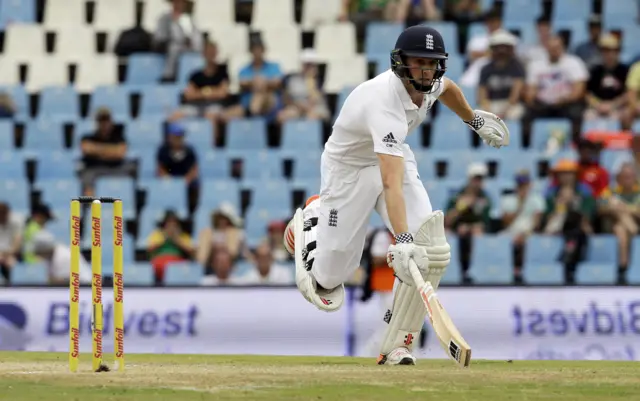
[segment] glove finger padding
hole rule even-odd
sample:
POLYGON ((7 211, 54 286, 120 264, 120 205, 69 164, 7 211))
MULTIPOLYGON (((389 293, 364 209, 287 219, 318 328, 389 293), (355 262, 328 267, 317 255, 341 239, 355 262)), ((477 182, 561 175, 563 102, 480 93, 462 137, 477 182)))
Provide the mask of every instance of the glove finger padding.
POLYGON ((490 144, 488 145, 493 146, 498 145, 505 146, 509 145, 510 139, 510 135, 509 130, 504 121, 496 115, 492 113, 486 111, 480 110, 473 111, 478 115, 484 118, 485 122, 485 126, 497 132, 496 139, 501 138, 501 141, 492 145, 490 144))
POLYGON ((411 248, 416 246, 412 243, 401 243, 399 244, 393 244, 389 246, 387 254, 387 265, 393 269, 396 276, 403 282, 411 286, 415 286, 409 270, 409 261, 413 252, 411 248))

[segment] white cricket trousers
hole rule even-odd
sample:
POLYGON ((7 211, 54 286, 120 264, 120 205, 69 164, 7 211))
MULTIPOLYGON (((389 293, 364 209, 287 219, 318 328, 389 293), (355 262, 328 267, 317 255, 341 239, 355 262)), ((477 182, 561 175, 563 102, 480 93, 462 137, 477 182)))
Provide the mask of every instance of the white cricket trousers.
MULTIPOLYGON (((352 277, 360 262, 362 255, 371 214, 375 210, 381 217, 387 228, 393 232, 388 216, 379 166, 355 167, 334 161, 323 153, 321 161, 321 181, 320 200, 318 208, 317 244, 312 273, 319 284, 326 288, 334 288, 352 277)), ((405 163, 405 174, 403 187, 406 207, 408 229, 414 235, 432 211, 432 206, 427 193, 421 181, 414 160, 405 163)))

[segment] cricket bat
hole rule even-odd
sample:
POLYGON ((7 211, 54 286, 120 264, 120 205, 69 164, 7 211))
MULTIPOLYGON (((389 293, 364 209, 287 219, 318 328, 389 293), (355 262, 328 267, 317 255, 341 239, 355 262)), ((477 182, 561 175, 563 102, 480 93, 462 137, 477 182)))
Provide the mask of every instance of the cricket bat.
POLYGON ((458 330, 452 321, 449 315, 440 302, 437 295, 430 282, 425 282, 415 262, 411 258, 409 267, 412 277, 426 307, 431 324, 445 352, 461 367, 469 367, 471 359, 471 349, 458 330))

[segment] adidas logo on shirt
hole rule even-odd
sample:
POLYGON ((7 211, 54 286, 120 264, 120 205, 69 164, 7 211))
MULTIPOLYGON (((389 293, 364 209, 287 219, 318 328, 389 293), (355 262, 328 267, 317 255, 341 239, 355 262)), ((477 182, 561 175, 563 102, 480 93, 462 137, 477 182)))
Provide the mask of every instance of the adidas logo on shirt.
POLYGON ((387 147, 391 147, 395 144, 397 144, 397 142, 393 134, 391 132, 385 136, 382 140, 386 145, 387 147))

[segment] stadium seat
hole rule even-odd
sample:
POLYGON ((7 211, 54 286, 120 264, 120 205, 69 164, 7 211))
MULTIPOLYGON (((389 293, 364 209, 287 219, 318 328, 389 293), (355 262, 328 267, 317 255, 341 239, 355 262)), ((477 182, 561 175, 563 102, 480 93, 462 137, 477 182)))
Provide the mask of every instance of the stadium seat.
POLYGON ((554 23, 561 21, 579 21, 586 27, 585 21, 586 21, 592 12, 593 2, 592 0, 562 0, 552 2, 552 19, 554 23))
POLYGON ((448 235, 447 241, 451 248, 450 252, 453 255, 445 273, 445 275, 441 278, 440 285, 458 285, 462 284, 462 270, 459 259, 459 251, 458 238, 452 235, 448 235))
POLYGON ((75 84, 78 91, 84 93, 92 92, 95 88, 104 85, 114 85, 118 84, 118 61, 116 56, 111 54, 101 54, 84 60, 78 67, 78 71, 75 84))
POLYGON ((569 42, 568 47, 572 49, 585 42, 589 40, 588 27, 584 22, 584 19, 580 20, 566 20, 554 21, 552 25, 552 30, 556 32, 560 32, 565 31, 569 33, 569 42))
POLYGON ((284 25, 266 26, 261 30, 261 37, 270 55, 291 55, 299 60, 299 54, 302 47, 302 38, 300 28, 295 25, 282 24, 284 25))
POLYGON ((111 111, 112 117, 115 121, 126 121, 130 118, 129 99, 129 94, 123 87, 115 86, 100 86, 95 88, 91 96, 90 107, 89 113, 91 118, 96 114, 97 109, 105 107, 111 111))
POLYGON ((210 120, 202 118, 185 119, 181 124, 186 129, 186 142, 195 148, 203 151, 214 148, 213 140, 214 134, 214 128, 210 120))
POLYGON ((469 272, 475 283, 480 284, 513 284, 513 267, 511 241, 511 237, 504 235, 486 235, 473 238, 471 265, 469 272))
MULTIPOLYGON (((24 87, 20 85, 13 85, 11 86, 6 86, 0 87, 0 93, 4 93, 8 94, 11 98, 16 108, 16 112, 13 118, 18 121, 23 121, 29 118, 30 114, 30 103, 28 95, 24 87)), ((0 62, 0 74, 3 74, 2 67, 2 62, 0 62)))
POLYGON ((223 202, 227 202, 233 205, 238 210, 240 210, 240 188, 236 180, 224 179, 207 179, 202 180, 199 208, 199 211, 205 210, 208 214, 213 209, 217 207, 223 202))
POLYGON ((638 8, 639 6, 636 0, 603 0, 602 9, 602 13, 604 21, 622 21, 630 23, 636 23, 637 16, 639 15, 638 8))
POLYGON ((293 4, 290 0, 253 0, 252 16, 251 21, 251 28, 255 30, 260 30, 271 27, 281 25, 283 26, 295 24, 293 4))
POLYGON ((150 262, 128 262, 123 271, 124 275, 123 279, 127 286, 154 286, 155 282, 155 277, 153 268, 150 262))
POLYGON ((452 22, 429 22, 428 25, 433 28, 437 30, 442 36, 444 40, 446 50, 452 57, 456 56, 460 53, 458 43, 458 32, 457 25, 452 22))
MULTIPOLYGON (((245 53, 249 51, 249 37, 250 35, 248 26, 244 24, 235 24, 230 26, 224 25, 214 27, 210 32, 215 39, 218 46, 218 60, 223 61, 228 61, 231 57, 231 56, 239 53, 245 53)), ((232 83, 235 77, 232 73, 231 67, 229 68, 229 75, 232 83)))
POLYGON ((388 60, 389 59, 391 50, 393 50, 396 40, 404 28, 402 24, 398 23, 376 22, 372 22, 366 26, 365 45, 365 53, 368 57, 380 54, 386 54, 388 60))
POLYGON ((14 125, 13 121, 9 120, 0 120, 0 150, 7 151, 9 151, 14 148, 14 125))
POLYGON ((44 17, 43 26, 49 30, 54 30, 63 29, 70 27, 85 25, 85 4, 84 0, 47 0, 44 12, 44 17))
POLYGON ((129 29, 136 25, 136 3, 129 0, 97 0, 95 6, 93 26, 96 31, 107 32, 121 31, 129 29))
POLYGON ((125 81, 128 86, 136 87, 136 88, 148 85, 154 85, 158 84, 162 76, 165 61, 163 56, 156 54, 132 54, 128 60, 125 81))
POLYGON ((50 233, 59 242, 67 244, 69 241, 70 222, 70 213, 69 206, 66 208, 61 208, 52 210, 52 214, 54 215, 54 219, 48 222, 46 226, 46 231, 50 233))
POLYGON ((164 137, 161 123, 159 120, 152 118, 139 118, 130 122, 126 126, 126 138, 129 149, 136 152, 153 153, 154 157, 158 148, 164 141, 164 137))
POLYGON ((577 285, 612 285, 616 283, 617 266, 610 263, 595 263, 585 262, 578 265, 575 277, 575 281, 577 285))
POLYGON ((548 140, 554 132, 565 135, 566 138, 570 138, 571 134, 571 122, 567 119, 536 119, 533 123, 532 128, 531 149, 539 151, 546 149, 548 140))
POLYGON ((26 88, 29 93, 37 92, 49 86, 67 86, 69 83, 69 65, 65 61, 53 56, 44 56, 37 59, 34 58, 29 65, 27 77, 26 88))
POLYGON ((523 273, 523 282, 529 285, 563 285, 565 280, 564 275, 564 266, 558 262, 552 262, 554 263, 540 264, 528 264, 524 266, 523 273))
POLYGON ((539 235, 535 234, 528 237, 527 240, 524 255, 524 262, 525 266, 529 264, 537 264, 546 265, 557 262, 563 246, 563 240, 561 237, 548 235, 539 235))
POLYGON ((59 87, 50 87, 44 88, 40 93, 40 101, 38 117, 41 118, 50 119, 61 122, 72 122, 79 118, 80 106, 78 96, 74 89, 68 86, 61 86, 59 87))
POLYGON ((617 238, 612 234, 602 234, 598 235, 593 235, 589 236, 587 250, 586 261, 595 263, 608 264, 614 267, 617 267, 618 253, 617 238))
POLYGON ((134 212, 136 207, 135 199, 136 187, 134 179, 129 177, 101 177, 96 180, 95 190, 96 196, 113 197, 121 199, 123 203, 123 210, 126 210, 130 213, 134 212))
POLYGON ((308 150, 317 150, 322 149, 323 142, 322 133, 322 123, 318 120, 289 120, 283 125, 282 134, 282 139, 281 148, 284 150, 299 150, 303 151, 308 150))
MULTIPOLYGON (((27 181, 18 177, 12 177, 0 181, 0 193, 3 201, 7 202, 11 207, 12 209, 21 210, 25 210, 30 205, 29 196, 29 189, 27 181)), ((3 156, 0 152, 0 164, 3 164, 3 156)), ((68 199, 66 205, 68 208, 68 199)))
POLYGON ((229 161, 224 153, 220 151, 208 150, 197 147, 196 152, 199 163, 199 172, 202 179, 226 179, 230 178, 230 168, 229 161))
POLYGON ((177 109, 179 105, 179 99, 181 88, 175 85, 160 85, 156 86, 146 87, 141 90, 141 107, 140 114, 142 117, 151 116, 160 116, 165 117, 177 109))
POLYGON ((471 137, 468 133, 469 129, 466 125, 461 122, 460 119, 453 116, 440 116, 433 121, 431 132, 431 138, 430 149, 435 151, 454 150, 460 150, 471 149, 471 137))
POLYGON ((367 75, 368 65, 365 56, 355 54, 348 57, 338 59, 336 58, 328 60, 326 80, 324 86, 324 90, 328 93, 338 93, 344 88, 358 85, 367 80, 367 75))
POLYGON ((302 27, 306 30, 312 30, 323 24, 332 23, 337 20, 341 12, 341 0, 305 0, 302 5, 302 27))
POLYGON ((141 249, 147 249, 147 240, 151 233, 158 228, 158 224, 161 220, 164 215, 165 211, 162 209, 152 209, 147 207, 142 210, 138 217, 138 235, 136 244, 136 248, 141 249))
POLYGON ((300 151, 293 159, 293 179, 310 179, 319 178, 321 169, 320 160, 321 155, 320 152, 300 151))
POLYGON ((192 286, 199 285, 204 275, 203 267, 196 263, 184 262, 177 263, 171 263, 167 265, 164 275, 164 282, 165 286, 192 286))
POLYGON ((355 84, 350 86, 344 87, 338 92, 338 96, 336 104, 336 108, 334 111, 334 119, 338 117, 339 113, 347 98, 350 94, 355 88, 355 84))
POLYGON ((375 64, 375 76, 382 74, 390 68, 390 54, 386 53, 375 54, 367 55, 367 62, 375 64))
POLYGON ((40 180, 36 185, 36 189, 41 190, 41 200, 53 209, 60 209, 69 208, 70 199, 81 194, 81 187, 79 181, 74 179, 74 177, 67 177, 66 179, 56 180, 40 180))
POLYGON ((267 227, 271 221, 278 220, 288 221, 291 216, 291 210, 286 208, 265 208, 258 206, 254 206, 249 209, 245 217, 246 225, 245 232, 247 237, 247 241, 250 247, 257 246, 262 239, 267 235, 267 227))
POLYGON ((73 154, 67 151, 58 151, 48 150, 46 148, 37 153, 37 169, 36 180, 53 180, 68 179, 74 176, 78 162, 73 154))
MULTIPOLYGON (((193 73, 203 69, 205 65, 205 61, 201 53, 195 52, 189 52, 187 53, 183 53, 178 60, 177 73, 177 82, 183 85, 187 85, 186 84, 193 73)), ((160 77, 162 72, 162 68, 160 71, 160 77)))
POLYGON ((532 23, 542 14, 542 4, 540 0, 508 0, 504 4, 503 20, 515 23, 523 23, 525 22, 532 23))
POLYGON ((315 42, 315 48, 317 55, 321 58, 329 60, 339 58, 347 59, 356 55, 356 35, 355 26, 348 21, 343 23, 330 23, 321 25, 316 29, 315 42))
POLYGON ((171 10, 170 4, 164 0, 145 0, 143 3, 143 13, 141 23, 142 27, 149 32, 154 32, 157 28, 157 24, 160 17, 171 10))
MULTIPOLYGON (((304 191, 304 199, 319 193, 321 188, 320 177, 316 175, 315 177, 307 179, 296 179, 291 182, 290 185, 291 190, 304 191)), ((301 204, 296 205, 292 205, 295 207, 304 206, 301 204)))
POLYGON ((230 150, 261 150, 267 148, 267 138, 266 123, 264 119, 260 118, 246 118, 233 120, 227 125, 226 142, 226 147, 230 150))
POLYGON ((587 133, 591 131, 608 131, 617 132, 621 130, 621 123, 619 120, 609 119, 596 119, 594 120, 584 120, 582 127, 582 132, 583 134, 587 133))
POLYGON ((18 61, 24 63, 39 60, 45 56, 45 33, 42 27, 36 24, 32 24, 12 23, 7 26, 5 32, 5 37, 3 57, 13 61, 18 61))
POLYGON ((55 53, 58 58, 71 63, 85 63, 97 56, 96 50, 97 48, 95 31, 88 26, 80 25, 73 25, 66 27, 56 29, 55 53))
POLYGON ((26 136, 24 144, 25 150, 63 150, 64 146, 63 139, 63 123, 48 119, 39 119, 28 122, 26 126, 26 136))
MULTIPOLYGON (((254 207, 257 206, 263 208, 277 209, 291 208, 291 204, 292 198, 289 184, 281 180, 270 180, 266 181, 262 180, 250 186, 252 192, 250 205, 254 207)), ((247 183, 243 182, 243 185, 248 185, 247 183)))
POLYGON ((228 152, 227 157, 231 160, 242 159, 243 163, 242 178, 246 180, 261 180, 265 179, 278 180, 283 178, 283 162, 279 153, 274 151, 263 150, 261 151, 228 152))
POLYGON ((146 208, 157 209, 173 209, 179 213, 184 213, 187 209, 186 182, 181 178, 162 178, 160 179, 147 179, 142 181, 140 186, 146 190, 146 208))
POLYGON ((11 271, 11 284, 15 286, 34 286, 47 285, 49 281, 49 271, 45 263, 28 264, 18 263, 11 271))
POLYGON ((12 0, 4 0, 0 2, 0 29, 5 30, 9 25, 19 23, 31 23, 36 21, 36 1, 12 0))
POLYGON ((210 0, 208 1, 199 1, 195 2, 193 12, 196 26, 203 31, 211 34, 211 31, 218 27, 225 26, 232 26, 235 22, 235 0, 210 0))
POLYGON ((4 58, 0 59, 0 85, 2 85, 4 90, 14 87, 22 87, 20 86, 19 67, 19 63, 15 60, 9 59, 11 58, 4 58))
MULTIPOLYGON (((20 152, 12 150, 8 147, 4 147, 0 146, 0 179, 18 180, 22 180, 26 177, 25 172, 25 165, 24 154, 20 152)), ((4 131, 0 136, 5 137, 4 131)))

